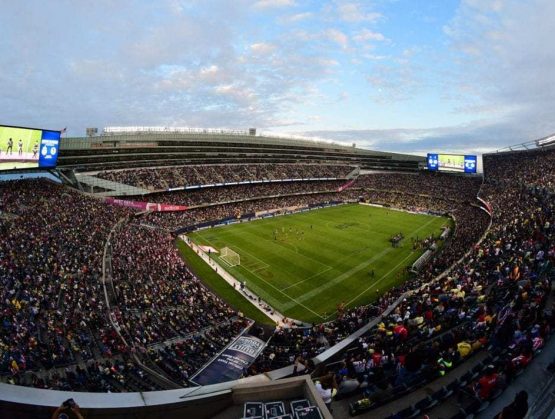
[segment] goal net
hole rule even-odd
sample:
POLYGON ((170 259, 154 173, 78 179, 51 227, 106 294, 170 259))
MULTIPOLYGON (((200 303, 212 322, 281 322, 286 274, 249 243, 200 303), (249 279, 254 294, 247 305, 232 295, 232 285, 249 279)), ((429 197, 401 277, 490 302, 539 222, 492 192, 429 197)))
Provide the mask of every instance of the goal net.
POLYGON ((235 266, 240 265, 240 255, 229 248, 225 247, 220 250, 220 259, 222 259, 225 263, 231 267, 235 266))

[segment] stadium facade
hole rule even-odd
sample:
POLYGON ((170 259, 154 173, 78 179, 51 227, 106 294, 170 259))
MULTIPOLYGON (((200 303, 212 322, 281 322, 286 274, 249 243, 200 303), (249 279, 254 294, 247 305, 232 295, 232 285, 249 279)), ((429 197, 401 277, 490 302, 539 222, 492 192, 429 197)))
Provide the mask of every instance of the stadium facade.
POLYGON ((96 137, 74 138, 63 138, 61 144, 61 153, 58 163, 59 168, 83 170, 99 170, 105 168, 144 167, 193 164, 276 163, 331 163, 357 165, 362 169, 408 171, 418 170, 418 165, 424 163, 424 158, 412 155, 372 151, 321 140, 314 140, 261 133, 257 135, 256 130, 246 131, 187 129, 157 128, 124 128, 106 128, 101 136, 96 137))

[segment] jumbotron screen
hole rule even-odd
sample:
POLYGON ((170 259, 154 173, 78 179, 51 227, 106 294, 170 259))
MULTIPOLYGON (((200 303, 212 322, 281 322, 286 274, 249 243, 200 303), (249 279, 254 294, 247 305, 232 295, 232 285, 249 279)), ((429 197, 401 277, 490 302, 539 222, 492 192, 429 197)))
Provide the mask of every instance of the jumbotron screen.
POLYGON ((476 173, 477 169, 477 155, 464 155, 442 154, 438 154, 428 153, 427 158, 427 164, 428 170, 435 171, 449 171, 453 172, 476 173))
POLYGON ((55 168, 59 152, 59 147, 61 132, 58 131, 0 125, 0 171, 6 170, 36 168, 55 168))

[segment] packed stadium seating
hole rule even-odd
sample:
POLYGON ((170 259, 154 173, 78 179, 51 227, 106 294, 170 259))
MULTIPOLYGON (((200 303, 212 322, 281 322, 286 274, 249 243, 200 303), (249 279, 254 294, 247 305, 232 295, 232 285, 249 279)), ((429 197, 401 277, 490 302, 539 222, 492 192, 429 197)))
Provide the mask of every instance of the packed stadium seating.
POLYGON ((237 164, 233 165, 219 165, 185 166, 150 169, 133 169, 114 171, 105 171, 97 173, 96 176, 104 179, 154 190, 163 190, 172 187, 195 185, 203 185, 227 182, 240 182, 260 180, 321 178, 344 178, 353 169, 348 166, 341 165, 289 164, 237 164))
POLYGON ((112 322, 119 324, 125 343, 107 319, 102 267, 103 250, 110 231, 119 218, 127 219, 131 215, 128 210, 106 206, 102 202, 48 182, 31 180, 1 184, 2 200, 2 243, 0 247, 2 290, 1 374, 10 382, 57 389, 82 389, 90 391, 118 391, 166 388, 148 382, 142 373, 129 388, 127 380, 141 372, 131 354, 139 354, 145 363, 151 358, 157 363, 163 363, 167 341, 182 348, 182 356, 189 355, 188 363, 176 361, 183 375, 199 367, 218 351, 247 324, 236 317, 236 313, 210 292, 187 270, 167 234, 142 228, 129 220, 113 237, 113 301, 109 308, 112 322))
POLYGON ((412 406, 401 411, 394 417, 415 417, 455 394, 451 406, 460 406, 452 417, 464 417, 484 408, 487 401, 498 396, 501 392, 541 349, 555 326, 555 318, 546 303, 551 294, 555 248, 553 243, 555 202, 552 181, 555 167, 552 163, 554 152, 524 154, 524 159, 533 158, 534 165, 519 165, 517 172, 507 169, 516 162, 513 155, 498 155, 485 157, 486 182, 480 194, 493 205, 493 222, 485 241, 473 248, 470 255, 447 275, 437 281, 423 283, 415 293, 401 302, 392 314, 383 319, 377 328, 361 339, 340 365, 329 373, 340 390, 365 392, 366 397, 351 405, 351 414, 375 408, 435 378, 442 376, 485 346, 489 347, 490 353, 481 363, 432 397, 423 398, 419 407, 412 406))
MULTIPOLYGON (((41 388, 111 392, 162 389, 191 385, 188 378, 250 323, 212 293, 187 268, 174 247, 171 231, 200 223, 273 209, 359 199, 406 210, 452 214, 456 221, 456 231, 443 249, 422 271, 402 285, 383 293, 373 305, 343 309, 335 321, 306 328, 277 328, 267 348, 247 373, 257 374, 295 363, 295 372, 316 371, 324 385, 336 385, 342 397, 354 393, 367 411, 445 374, 487 347, 492 353, 471 374, 437 396, 437 403, 420 403, 418 410, 433 409, 453 389, 469 391, 469 405, 489 398, 506 385, 543 345, 554 325, 553 315, 546 311, 555 259, 555 182, 554 151, 540 151, 490 155, 484 156, 485 184, 476 178, 439 174, 374 173, 360 176, 348 190, 337 192, 343 181, 314 181, 214 187, 188 192, 166 192, 149 195, 150 201, 193 206, 187 212, 137 214, 48 181, 30 180, 0 183, 0 285, 2 328, 0 335, 0 381, 41 388), (373 319, 379 319, 376 326, 356 341, 341 361, 325 368, 313 366, 311 359, 373 319), (488 395, 479 385, 475 395, 473 388, 492 363, 500 382, 488 395), (491 221, 486 206, 475 199, 478 194, 492 207, 491 221), (382 319, 380 315, 395 302, 395 309, 382 319), (103 266, 107 256, 111 264, 107 274, 103 266), (484 241, 480 241, 492 221, 484 241)), ((272 165, 245 165, 237 167, 124 170, 99 174, 105 178, 153 189, 233 181, 319 177, 343 177, 353 169, 347 166, 318 166, 272 165)))
POLYGON ((400 173, 384 175, 383 173, 378 173, 368 174, 361 176, 357 179, 357 186, 367 189, 381 191, 390 191, 407 194, 417 194, 444 198, 463 202, 466 201, 473 201, 476 197, 481 184, 481 179, 477 177, 473 177, 435 172, 422 172, 409 174, 400 173))
POLYGON ((221 187, 214 187, 184 191, 180 191, 156 193, 148 195, 149 202, 166 203, 189 206, 193 207, 205 204, 212 204, 283 195, 289 195, 296 194, 300 195, 313 194, 319 192, 336 192, 345 182, 343 179, 336 181, 314 181, 298 182, 270 183, 264 183, 248 185, 240 185, 221 187))

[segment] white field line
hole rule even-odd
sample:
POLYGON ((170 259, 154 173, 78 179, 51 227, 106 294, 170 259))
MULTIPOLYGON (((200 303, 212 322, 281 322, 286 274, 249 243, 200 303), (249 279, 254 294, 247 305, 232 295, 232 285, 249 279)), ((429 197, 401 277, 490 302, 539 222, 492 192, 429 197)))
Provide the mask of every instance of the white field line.
MULTIPOLYGON (((393 250, 393 248, 391 247, 383 250, 369 260, 363 262, 347 271, 335 278, 329 281, 327 281, 319 287, 312 290, 300 296, 298 300, 305 301, 320 294, 320 293, 333 286, 334 286, 360 271, 367 268, 369 264, 374 262, 393 250)), ((433 218, 419 227, 417 229, 410 233, 409 237, 412 236, 436 220, 433 218)), ((291 303, 288 303, 282 307, 284 311, 290 308, 291 303)))
MULTIPOLYGON (((414 251, 413 251, 399 263, 388 272, 371 285, 366 289, 354 298, 344 305, 347 307, 354 301, 355 301, 369 290, 374 287, 378 284, 389 275, 402 264, 410 257, 414 254, 414 251)), ((431 220, 420 227, 411 234, 413 235, 428 225, 435 220, 431 220)), ((327 316, 331 318, 331 315, 327 316)))
POLYGON ((218 256, 218 259, 222 262, 227 266, 229 267, 233 267, 228 261, 224 259, 220 256, 218 256))
POLYGON ((241 252, 251 256, 253 258, 260 262, 261 265, 264 265, 260 267, 263 269, 270 267, 270 265, 265 262, 257 257, 248 252, 236 245, 233 246, 237 248, 235 249, 239 249, 241 252))
MULTIPOLYGON (((306 306, 294 298, 285 293, 278 288, 276 287, 272 284, 248 269, 243 266, 240 266, 244 269, 261 280, 274 289, 282 294, 286 297, 294 302, 298 305, 304 308, 322 319, 324 319, 324 317, 306 306)), ((289 308, 294 306, 296 304, 286 303, 278 305, 282 312, 286 310, 284 307, 286 306, 289 308)))
POLYGON ((251 273, 257 272, 268 268, 265 267, 264 266, 250 270, 251 273))
MULTIPOLYGON (((328 265, 328 269, 319 272, 313 275, 308 278, 301 280, 287 287, 281 290, 285 290, 309 280, 314 278, 332 269, 337 269, 337 268, 329 266, 328 265)), ((336 260, 336 264, 338 264, 344 260, 348 259, 354 255, 362 252, 369 249, 369 247, 365 247, 356 250, 336 260)))
MULTIPOLYGON (((253 258, 259 261, 263 266, 262 267, 256 269, 265 269, 269 267, 270 267, 270 265, 253 255, 248 252, 245 251, 239 247, 235 245, 234 246, 235 248, 240 250, 242 252, 249 255, 253 258)), ((212 247, 216 248, 216 245, 208 239, 204 237, 201 237, 205 240, 212 245, 212 247)))
MULTIPOLYGON (((336 285, 360 271, 368 268, 369 264, 370 264, 380 259, 385 255, 393 250, 392 246, 391 248, 386 248, 376 255, 369 260, 365 260, 356 266, 336 277, 322 284, 321 286, 301 295, 299 298, 300 301, 305 301, 320 294, 327 289, 336 285)), ((291 308, 289 306, 285 306, 284 310, 291 308)))
POLYGON ((433 218, 426 223, 421 226, 417 229, 413 231, 409 237, 412 237, 421 230, 426 227, 433 222, 435 222, 438 220, 433 218))
MULTIPOLYGON (((279 245, 282 249, 292 252, 293 250, 289 247, 286 245, 293 246, 295 249, 295 253, 305 258, 317 263, 330 269, 333 269, 333 267, 326 264, 318 260, 304 254, 299 253, 297 246, 290 243, 284 243, 277 241, 272 240, 262 237, 262 239, 272 243, 275 245, 279 245)), ((254 235, 255 237, 260 238, 260 237, 253 233, 247 230, 244 231, 250 234, 250 235, 254 235)))
MULTIPOLYGON (((243 269, 255 276, 268 285, 274 289, 282 294, 289 299, 324 320, 324 317, 304 305, 303 304, 287 294, 283 292, 272 284, 244 266, 242 265, 238 265, 243 269)), ((295 304, 287 303, 285 304, 273 304, 282 312, 286 309, 282 309, 283 306, 287 305, 292 308, 295 304)), ((209 240, 205 238, 205 240, 213 245, 209 240)), ((268 299, 268 294, 265 299, 269 300, 268 299)), ((276 303, 278 301, 272 298, 276 303)), ((236 248, 241 249, 236 246, 236 248)), ((259 259, 255 257, 256 259, 261 260, 259 259)), ((270 266, 266 264, 268 267, 270 266)), ((263 261, 260 262, 264 263, 263 261)), ((247 253, 249 252, 244 252, 247 253)))
POLYGON ((333 269, 335 269, 331 267, 329 267, 307 278, 294 283, 282 289, 282 291, 284 291, 295 286, 305 282, 333 269))
MULTIPOLYGON (((247 301, 268 317, 278 324, 281 322, 284 316, 275 306, 272 305, 273 313, 268 312, 253 300, 252 300, 239 291, 237 289, 239 288, 240 282, 222 266, 208 256, 208 254, 201 250, 199 246, 194 243, 191 239, 185 236, 180 236, 181 240, 201 257, 201 259, 225 281, 236 289, 239 294, 247 301)), ((271 304, 268 300, 263 300, 268 303, 271 304)))
POLYGON ((378 284, 384 279, 388 276, 414 254, 414 251, 411 251, 406 257, 389 271, 371 285, 366 289, 359 294, 354 298, 345 304, 345 307, 347 307, 354 301, 355 301, 361 296, 369 290, 374 287, 378 284))

